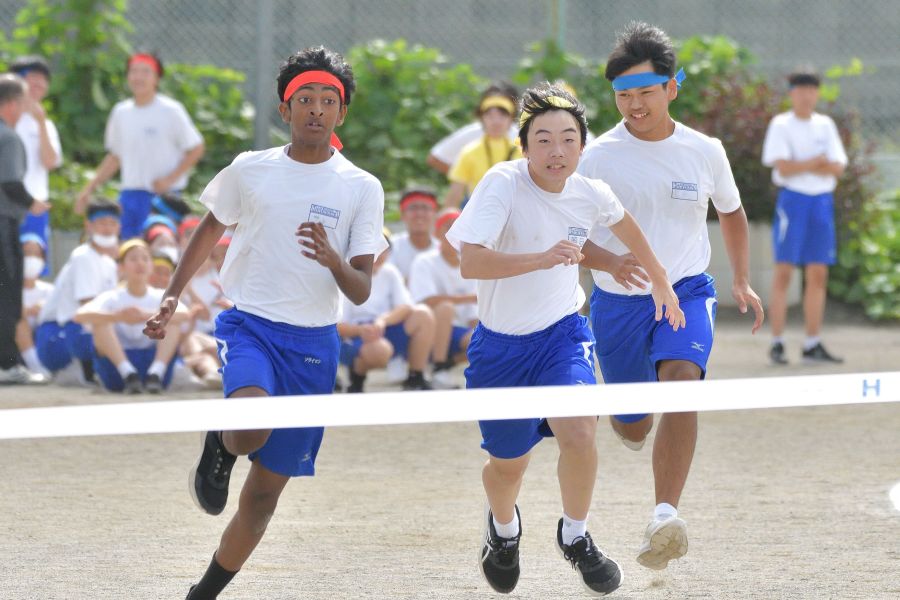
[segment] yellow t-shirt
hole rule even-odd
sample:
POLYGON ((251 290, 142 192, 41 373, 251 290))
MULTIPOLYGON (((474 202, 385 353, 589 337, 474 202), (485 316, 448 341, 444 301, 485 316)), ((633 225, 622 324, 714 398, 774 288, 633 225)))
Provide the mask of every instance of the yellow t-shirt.
POLYGON ((521 148, 507 137, 499 138, 489 138, 484 136, 471 143, 464 148, 449 172, 448 177, 451 182, 465 184, 467 194, 471 194, 475 187, 484 175, 493 165, 503 161, 522 158, 521 148))

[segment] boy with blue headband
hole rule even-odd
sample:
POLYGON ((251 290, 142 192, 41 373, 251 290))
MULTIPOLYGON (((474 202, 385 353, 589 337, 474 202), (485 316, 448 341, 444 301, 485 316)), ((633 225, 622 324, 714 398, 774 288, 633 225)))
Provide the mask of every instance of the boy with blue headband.
MULTIPOLYGON (((619 39, 607 62, 605 76, 612 84, 615 102, 624 120, 586 147, 578 172, 606 182, 643 229, 675 288, 688 326, 676 332, 653 321, 653 285, 648 286, 640 265, 607 230, 597 229, 590 239, 602 250, 584 262, 593 269, 595 288, 591 300, 591 313, 600 367, 605 383, 694 380, 703 379, 712 344, 717 302, 712 278, 704 272, 711 257, 706 218, 709 200, 716 208, 734 275, 732 293, 742 313, 752 306, 756 316, 752 331, 758 330, 764 317, 760 300, 749 284, 748 224, 722 143, 671 119, 668 105, 676 99, 684 71, 677 71, 672 42, 662 30, 644 23, 631 23, 619 39)), ((687 552, 687 527, 676 511, 693 456, 697 434, 697 413, 667 413, 661 418, 652 454, 657 504, 638 554, 638 563, 652 569, 662 569, 687 552)), ((650 414, 612 416, 612 427, 630 449, 640 450, 654 420, 650 414)))

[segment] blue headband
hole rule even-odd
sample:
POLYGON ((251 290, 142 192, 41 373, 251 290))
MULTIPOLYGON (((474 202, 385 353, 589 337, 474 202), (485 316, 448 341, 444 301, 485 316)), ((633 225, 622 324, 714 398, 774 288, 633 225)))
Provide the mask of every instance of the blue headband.
POLYGON ((90 213, 88 217, 88 221, 91 222, 101 218, 110 217, 120 220, 120 214, 114 210, 103 209, 90 213))
POLYGON ((177 230, 177 226, 172 219, 160 214, 152 214, 146 218, 142 225, 142 230, 146 232, 153 226, 158 225, 163 225, 175 233, 177 230))
MULTIPOLYGON (((612 82, 613 90, 618 91, 664 83, 672 79, 666 75, 660 75, 652 72, 648 72, 629 75, 618 76, 612 82)), ((679 90, 686 76, 682 67, 674 77, 679 90)))
POLYGON ((157 210, 161 214, 172 220, 175 224, 179 224, 183 218, 183 215, 168 205, 168 204, 161 196, 155 195, 151 202, 153 208, 157 210))

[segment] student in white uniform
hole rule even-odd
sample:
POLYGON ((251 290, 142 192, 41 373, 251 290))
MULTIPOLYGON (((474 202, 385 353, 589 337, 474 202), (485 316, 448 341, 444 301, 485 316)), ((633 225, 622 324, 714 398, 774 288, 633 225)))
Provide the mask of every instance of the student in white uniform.
POLYGON ((20 235, 24 258, 23 299, 22 316, 16 330, 16 343, 26 367, 33 373, 39 373, 49 379, 50 373, 40 362, 35 345, 35 337, 39 314, 54 288, 53 284, 39 279, 45 268, 46 262, 46 246, 43 239, 39 235, 30 232, 20 235))
MULTIPOLYGON (((282 64, 277 81, 280 117, 290 126, 290 145, 241 154, 210 182, 199 199, 209 210, 195 232, 166 292, 159 313, 148 322, 146 332, 150 337, 163 338, 168 320, 193 275, 208 257, 228 226, 236 227, 221 274, 224 292, 236 305, 218 316, 215 331, 223 364, 224 396, 233 398, 332 393, 339 359, 340 341, 336 327, 342 293, 356 304, 363 304, 370 294, 373 261, 387 247, 382 234, 384 197, 380 181, 343 157, 334 128, 344 122, 355 86, 352 70, 340 55, 321 46, 296 52, 282 64)), ((209 514, 221 514, 227 501, 230 474, 237 455, 248 455, 252 463, 239 500, 238 508, 226 529, 206 573, 187 595, 190 600, 214 599, 225 588, 261 540, 283 490, 292 477, 313 475, 324 428, 310 428, 213 432, 206 433, 203 451, 191 475, 191 496, 209 514)))
POLYGON ((437 197, 433 190, 423 187, 405 189, 400 199, 399 204, 401 217, 406 230, 392 236, 392 246, 390 256, 390 261, 400 272, 405 282, 409 280, 410 268, 413 261, 418 255, 435 249, 438 245, 432 234, 438 205, 437 197))
POLYGON ((848 161, 847 156, 834 121, 828 116, 815 111, 819 96, 820 78, 814 72, 798 71, 789 76, 791 110, 774 117, 768 127, 763 147, 762 163, 772 169, 772 180, 779 189, 773 225, 775 268, 769 310, 773 338, 769 355, 774 364, 787 364, 783 336, 787 314, 787 290, 796 267, 804 269, 804 290, 803 307, 806 337, 802 351, 803 362, 822 363, 842 363, 843 359, 831 355, 821 342, 820 336, 826 305, 828 270, 836 261, 836 240, 833 193, 848 161))
POLYGON ((460 214, 460 210, 449 208, 441 212, 436 221, 435 232, 440 244, 439 248, 418 256, 413 263, 410 280, 410 293, 414 302, 426 304, 433 311, 436 325, 432 355, 433 364, 432 385, 437 388, 445 389, 457 387, 452 380, 451 370, 458 360, 464 358, 477 318, 476 281, 461 277, 459 253, 446 238, 446 234, 460 214))
POLYGON ((121 190, 119 200, 122 210, 122 240, 140 236, 144 222, 150 213, 154 196, 168 192, 179 192, 186 187, 189 173, 204 154, 203 139, 181 103, 158 92, 159 82, 165 72, 159 56, 148 53, 138 53, 131 56, 127 63, 127 82, 133 97, 119 102, 113 108, 107 122, 105 134, 106 155, 98 167, 94 176, 79 195, 74 208, 80 213, 94 190, 121 169, 121 190))
MULTIPOLYGON (((176 327, 163 340, 155 341, 142 334, 146 320, 156 312, 164 291, 149 285, 152 263, 150 249, 142 239, 132 239, 123 243, 119 250, 118 261, 123 283, 113 289, 105 291, 86 304, 80 307, 74 318, 75 323, 91 326, 96 354, 95 370, 103 386, 109 391, 136 394, 146 391, 152 394, 160 394, 171 382, 174 361, 181 337, 176 327)), ((169 322, 176 326, 187 321, 187 312, 180 305, 169 322)))
POLYGON ((54 123, 48 118, 41 103, 47 94, 50 80, 50 67, 42 56, 20 56, 10 64, 9 70, 21 76, 28 85, 25 111, 16 124, 15 128, 25 147, 26 155, 26 172, 23 182, 26 189, 37 202, 31 209, 21 227, 21 234, 32 233, 39 235, 48 248, 50 235, 49 220, 50 201, 49 188, 49 172, 62 165, 62 150, 58 132, 54 123))
MULTIPOLYGON (((432 348, 435 332, 434 316, 427 306, 414 304, 398 269, 389 262, 390 247, 375 260, 372 278, 372 290, 367 301, 358 306, 344 298, 342 314, 338 329, 344 339, 341 350, 341 362, 347 366, 350 372, 350 382, 347 393, 361 393, 369 370, 385 368, 392 357, 402 353, 409 365, 409 373, 403 384, 403 390, 419 390, 432 389, 424 374, 432 348)), ((386 229, 385 236, 389 247, 392 243, 386 229)))
MULTIPOLYGON (((712 278, 704 272, 709 263, 710 249, 706 219, 710 199, 718 214, 726 247, 735 274, 731 290, 741 312, 753 308, 756 318, 751 331, 755 332, 764 320, 761 302, 749 283, 748 224, 722 143, 671 119, 668 105, 676 99, 683 72, 675 73, 676 59, 670 38, 658 28, 642 23, 632 23, 620 37, 607 62, 605 76, 612 84, 615 102, 624 120, 586 147, 578 173, 607 183, 645 232, 677 294, 688 325, 676 332, 653 321, 654 303, 637 263, 622 243, 603 229, 594 230, 589 238, 601 251, 584 261, 594 272, 595 288, 590 302, 599 363, 605 383, 693 380, 703 379, 713 340, 716 299, 712 278)), ((676 510, 691 466, 697 435, 697 412, 663 414, 652 451, 657 505, 639 550, 638 563, 652 569, 665 569, 669 560, 679 558, 687 551, 686 525, 676 510)), ((612 427, 630 449, 640 449, 653 423, 653 415, 637 414, 611 417, 612 427)))
MULTIPOLYGON (((628 214, 606 184, 575 174, 588 130, 583 107, 573 96, 557 88, 540 86, 524 92, 519 137, 526 158, 499 164, 489 170, 446 237, 461 253, 461 273, 477 281, 479 323, 468 348, 469 366, 465 371, 467 388, 594 384, 593 338, 586 319, 577 313, 586 299, 579 283, 578 266, 590 232, 610 227, 644 263, 654 286, 655 320, 665 317, 671 329, 684 326, 684 316, 665 273, 633 218, 628 214)), ((621 584, 620 567, 598 549, 586 528, 597 472, 596 417, 480 421, 484 449, 490 454, 481 474, 489 505, 479 565, 486 580, 496 592, 511 593, 519 578, 519 543, 522 530, 516 501, 532 448, 544 437, 555 435, 559 444, 558 473, 563 509, 556 531, 557 548, 592 594, 607 594, 621 584)))

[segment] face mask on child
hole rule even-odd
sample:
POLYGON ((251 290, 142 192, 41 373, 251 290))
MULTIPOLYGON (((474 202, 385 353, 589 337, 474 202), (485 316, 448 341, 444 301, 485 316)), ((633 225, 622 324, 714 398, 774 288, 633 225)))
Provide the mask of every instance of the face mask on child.
POLYGON ((24 256, 24 279, 35 279, 39 277, 44 270, 45 262, 42 258, 34 256, 24 256))
POLYGON ((118 244, 118 237, 115 235, 109 235, 93 234, 91 240, 92 238, 93 243, 103 248, 115 248, 118 244))

